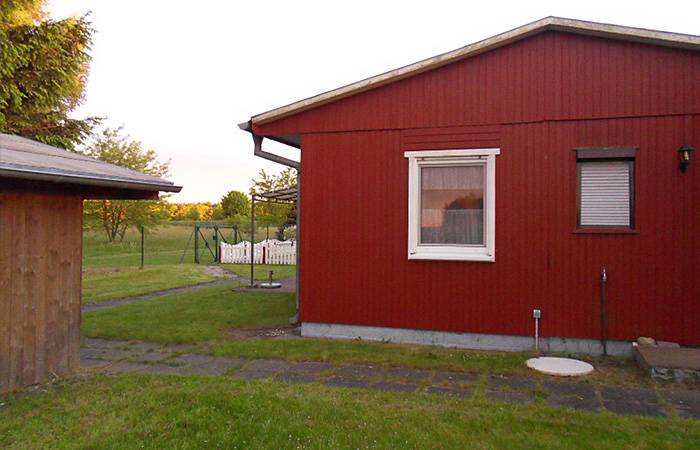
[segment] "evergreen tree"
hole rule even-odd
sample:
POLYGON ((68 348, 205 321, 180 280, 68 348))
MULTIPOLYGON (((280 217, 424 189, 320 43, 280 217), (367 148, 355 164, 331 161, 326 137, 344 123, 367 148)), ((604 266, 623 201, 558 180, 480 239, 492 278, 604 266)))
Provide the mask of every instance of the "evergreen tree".
POLYGON ((81 103, 88 72, 90 59, 88 52, 93 31, 85 16, 57 21, 46 19, 45 0, 1 0, 0 5, 0 132, 19 135, 72 151, 88 137, 92 129, 101 119, 94 117, 79 119, 72 118, 68 115, 81 103))

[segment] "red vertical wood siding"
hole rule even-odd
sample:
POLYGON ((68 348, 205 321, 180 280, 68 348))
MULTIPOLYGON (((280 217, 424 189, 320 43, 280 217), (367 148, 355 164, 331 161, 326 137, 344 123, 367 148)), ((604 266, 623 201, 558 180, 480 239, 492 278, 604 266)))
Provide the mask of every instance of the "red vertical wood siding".
POLYGON ((700 53, 590 37, 548 32, 476 57, 255 128, 261 134, 302 133, 302 168, 301 321, 452 331, 522 335, 532 334, 531 309, 542 308, 541 332, 545 336, 600 338, 600 270, 607 268, 611 339, 632 339, 643 334, 687 344, 700 344, 700 285, 696 271, 700 264, 700 170, 697 157, 684 175, 678 170, 678 147, 687 142, 700 150, 700 53), (496 169, 496 263, 407 260, 407 162, 402 152, 413 149, 472 148, 500 146, 496 169), (638 146, 635 174, 636 234, 576 234, 576 146, 638 146))
POLYGON ((501 48, 335 102, 254 128, 259 135, 341 131, 405 129, 416 128, 530 122, 546 120, 573 120, 618 117, 632 117, 700 113, 700 59, 697 52, 555 32, 547 32, 501 48))

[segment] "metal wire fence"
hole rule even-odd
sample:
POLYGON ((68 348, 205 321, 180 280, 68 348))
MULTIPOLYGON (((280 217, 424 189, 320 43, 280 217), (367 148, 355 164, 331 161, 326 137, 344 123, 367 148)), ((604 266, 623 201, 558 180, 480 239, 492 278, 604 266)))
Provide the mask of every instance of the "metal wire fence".
MULTIPOLYGON (((218 242, 237 243, 243 240, 250 240, 250 227, 236 227, 223 222, 201 222, 184 221, 180 222, 169 222, 152 229, 145 229, 142 235, 140 228, 130 227, 121 242, 109 242, 105 233, 97 229, 83 232, 83 264, 85 268, 100 267, 131 267, 161 265, 200 262, 204 264, 215 262, 218 258, 218 242)), ((256 242, 275 237, 277 227, 256 227, 255 237, 256 242)), ((285 239, 296 237, 294 227, 285 231, 285 239)))

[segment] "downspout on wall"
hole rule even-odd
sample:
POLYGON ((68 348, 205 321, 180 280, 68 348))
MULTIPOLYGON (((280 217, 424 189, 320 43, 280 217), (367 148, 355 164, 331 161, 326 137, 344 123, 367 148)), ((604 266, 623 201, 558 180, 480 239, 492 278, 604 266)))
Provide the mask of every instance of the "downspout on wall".
MULTIPOLYGON (((295 295, 296 311, 294 316, 289 320, 291 324, 299 323, 300 293, 299 287, 300 247, 300 219, 301 197, 301 163, 263 150, 262 143, 265 137, 255 134, 252 127, 252 120, 238 125, 240 129, 251 133, 254 143, 254 155, 273 162, 295 169, 297 172, 297 189, 296 212, 296 232, 297 238, 296 261, 296 278, 295 295)), ((289 146, 299 149, 302 147, 294 143, 280 139, 270 138, 271 139, 289 146)))
MULTIPOLYGON (((257 135, 253 130, 251 121, 238 124, 239 128, 252 134, 254 145, 254 155, 271 161, 280 164, 293 168, 300 172, 300 162, 296 161, 262 150, 262 142, 265 137, 257 135)), ((267 137, 270 139, 298 149, 302 147, 301 146, 292 142, 272 137, 267 137)))

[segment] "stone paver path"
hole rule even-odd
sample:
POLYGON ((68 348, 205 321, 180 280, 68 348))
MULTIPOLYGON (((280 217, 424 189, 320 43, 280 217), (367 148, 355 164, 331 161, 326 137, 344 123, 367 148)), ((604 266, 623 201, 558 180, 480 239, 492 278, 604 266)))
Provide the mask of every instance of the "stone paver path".
POLYGON ((346 364, 338 365, 322 362, 296 362, 277 359, 250 359, 212 356, 196 353, 197 347, 185 345, 163 345, 155 343, 139 343, 83 338, 81 352, 81 364, 83 368, 161 374, 200 375, 223 375, 245 380, 271 379, 289 383, 321 383, 330 387, 359 388, 404 393, 417 392, 461 398, 471 398, 479 390, 490 400, 509 403, 531 403, 540 398, 550 406, 592 411, 608 410, 620 414, 664 417, 672 414, 700 420, 700 390, 662 388, 656 389, 613 386, 595 386, 584 382, 550 378, 545 379, 518 375, 492 375, 485 377, 479 373, 415 369, 406 367, 389 367, 365 364, 346 364))

